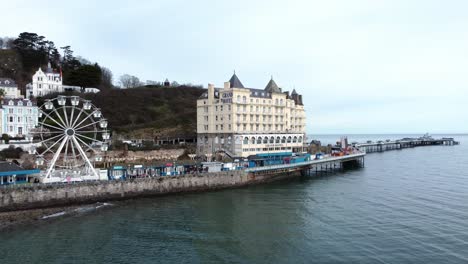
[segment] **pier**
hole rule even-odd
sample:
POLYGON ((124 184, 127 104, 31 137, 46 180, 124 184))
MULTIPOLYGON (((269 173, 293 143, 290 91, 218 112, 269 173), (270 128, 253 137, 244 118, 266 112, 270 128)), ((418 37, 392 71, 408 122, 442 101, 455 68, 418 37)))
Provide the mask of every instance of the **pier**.
POLYGON ((386 140, 388 141, 383 141, 363 143, 353 143, 352 146, 358 149, 367 153, 380 152, 392 150, 398 150, 408 148, 412 148, 422 146, 427 146, 442 145, 451 146, 460 144, 452 138, 447 138, 435 139, 428 137, 421 137, 423 138, 411 139, 404 139, 392 141, 386 140))

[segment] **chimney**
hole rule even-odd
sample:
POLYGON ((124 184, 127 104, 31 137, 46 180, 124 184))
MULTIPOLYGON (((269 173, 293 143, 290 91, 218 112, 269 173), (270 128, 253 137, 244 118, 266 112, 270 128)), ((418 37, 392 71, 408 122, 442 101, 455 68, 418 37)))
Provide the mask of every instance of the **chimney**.
POLYGON ((208 101, 211 102, 214 100, 214 93, 215 87, 214 89, 214 84, 209 83, 208 86, 208 101))

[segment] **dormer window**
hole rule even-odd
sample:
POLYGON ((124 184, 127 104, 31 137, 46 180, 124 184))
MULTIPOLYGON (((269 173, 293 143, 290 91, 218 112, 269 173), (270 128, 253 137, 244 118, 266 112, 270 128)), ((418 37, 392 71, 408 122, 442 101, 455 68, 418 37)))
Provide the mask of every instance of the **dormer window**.
POLYGON ((9 85, 7 84, 9 84, 11 83, 7 80, 6 79, 5 84, 9 85))
POLYGON ((23 102, 22 101, 18 101, 18 106, 23 106, 23 102))
POLYGON ((32 103, 29 101, 27 104, 27 106, 32 106, 32 103))
POLYGON ((10 100, 8 104, 11 106, 14 105, 14 102, 10 100))

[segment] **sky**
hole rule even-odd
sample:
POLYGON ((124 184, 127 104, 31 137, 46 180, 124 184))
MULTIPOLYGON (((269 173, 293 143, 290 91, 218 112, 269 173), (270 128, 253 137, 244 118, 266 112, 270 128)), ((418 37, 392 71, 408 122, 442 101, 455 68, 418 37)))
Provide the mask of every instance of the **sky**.
POLYGON ((120 75, 127 73, 137 76, 143 81, 150 80, 162 81, 166 78, 182 83, 200 84, 206 87, 209 82, 221 87, 231 76, 234 70, 245 86, 251 88, 264 88, 271 76, 284 91, 295 89, 303 95, 307 117, 307 133, 320 134, 399 133, 468 133, 468 0, 295 0, 281 1, 245 0, 229 1, 213 0, 183 1, 179 0, 131 1, 97 1, 91 0, 69 1, 26 1, 18 0, 12 1, 0 0, 3 11, 0 35, 14 37, 24 31, 39 33, 59 46, 70 45, 76 54, 112 69, 116 82, 120 75))

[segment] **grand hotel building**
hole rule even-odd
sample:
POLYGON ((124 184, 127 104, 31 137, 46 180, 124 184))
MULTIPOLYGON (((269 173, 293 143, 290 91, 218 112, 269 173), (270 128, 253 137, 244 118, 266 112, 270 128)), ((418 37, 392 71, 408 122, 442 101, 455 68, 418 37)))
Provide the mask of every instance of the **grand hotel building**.
POLYGON ((294 89, 291 94, 282 91, 272 78, 264 89, 245 88, 234 72, 229 82, 225 82, 223 88, 215 88, 213 84, 208 84, 208 90, 197 101, 197 155, 213 154, 219 151, 223 151, 232 157, 247 157, 251 155, 262 153, 293 152, 302 151, 305 137, 306 118, 302 98, 294 89))

